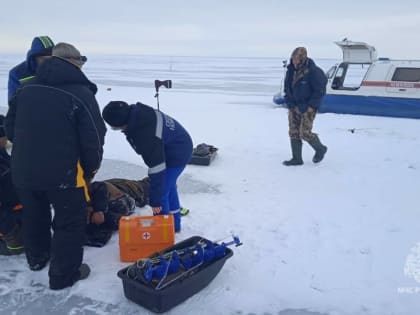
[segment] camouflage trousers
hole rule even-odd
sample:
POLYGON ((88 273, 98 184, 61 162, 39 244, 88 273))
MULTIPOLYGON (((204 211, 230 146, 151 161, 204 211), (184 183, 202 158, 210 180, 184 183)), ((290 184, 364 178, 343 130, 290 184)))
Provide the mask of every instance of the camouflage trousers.
POLYGON ((107 182, 111 184, 134 199, 136 203, 136 206, 141 207, 145 206, 148 202, 149 186, 149 178, 147 177, 141 180, 132 180, 116 178, 106 180, 105 182, 107 182))
POLYGON ((317 138, 317 134, 312 132, 313 123, 316 115, 316 111, 315 110, 311 112, 307 111, 302 114, 296 106, 295 108, 291 108, 288 112, 289 130, 289 137, 292 139, 302 139, 309 142, 313 141, 317 138))

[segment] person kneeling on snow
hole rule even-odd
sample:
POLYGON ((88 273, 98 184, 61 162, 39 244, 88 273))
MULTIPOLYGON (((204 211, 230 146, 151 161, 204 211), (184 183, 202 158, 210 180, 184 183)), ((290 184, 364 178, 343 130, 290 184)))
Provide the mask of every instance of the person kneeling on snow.
POLYGON ((0 114, 0 236, 0 255, 17 255, 23 253, 24 249, 20 222, 17 217, 22 207, 12 182, 10 167, 10 157, 5 148, 7 143, 7 137, 5 136, 4 123, 4 116, 0 114))
POLYGON ((191 158, 193 149, 192 139, 188 133, 181 124, 171 117, 161 112, 139 102, 133 105, 129 105, 125 102, 121 101, 113 101, 106 105, 102 113, 104 120, 115 130, 120 130, 125 134, 128 141, 136 152, 141 155, 145 163, 149 168, 148 173, 150 180, 149 202, 154 214, 173 214, 174 218, 176 232, 181 231, 181 222, 180 205, 176 183, 178 178, 191 158))

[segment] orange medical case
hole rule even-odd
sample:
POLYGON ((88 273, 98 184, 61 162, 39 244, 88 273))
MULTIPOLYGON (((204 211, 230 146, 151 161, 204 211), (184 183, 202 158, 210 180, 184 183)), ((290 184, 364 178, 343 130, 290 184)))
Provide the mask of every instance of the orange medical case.
POLYGON ((120 258, 122 262, 133 262, 149 256, 154 253, 173 245, 175 240, 174 222, 173 215, 158 215, 156 216, 122 216, 119 222, 119 236, 120 258))

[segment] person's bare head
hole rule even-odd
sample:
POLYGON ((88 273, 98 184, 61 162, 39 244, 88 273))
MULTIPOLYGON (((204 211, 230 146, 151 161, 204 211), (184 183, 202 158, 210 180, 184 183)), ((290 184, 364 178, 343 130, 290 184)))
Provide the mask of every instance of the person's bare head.
POLYGON ((61 42, 55 45, 52 51, 52 55, 66 60, 81 68, 86 61, 88 61, 86 57, 81 55, 80 51, 77 48, 70 44, 61 42))

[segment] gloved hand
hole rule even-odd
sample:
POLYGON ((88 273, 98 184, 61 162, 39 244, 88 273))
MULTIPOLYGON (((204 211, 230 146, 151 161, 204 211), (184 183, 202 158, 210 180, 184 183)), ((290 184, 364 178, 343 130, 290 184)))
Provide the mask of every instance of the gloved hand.
POLYGON ((6 136, 2 136, 1 138, 0 136, 0 148, 5 148, 7 144, 8 140, 6 136))
POLYGON ((97 225, 103 224, 105 220, 104 214, 102 211, 93 212, 93 213, 91 217, 91 222, 97 225))
POLYGON ((152 207, 152 210, 154 215, 158 214, 162 211, 162 207, 158 206, 160 207, 152 207))
POLYGON ((88 206, 87 209, 87 224, 90 224, 91 222, 91 217, 93 213, 93 208, 90 206, 88 206))

